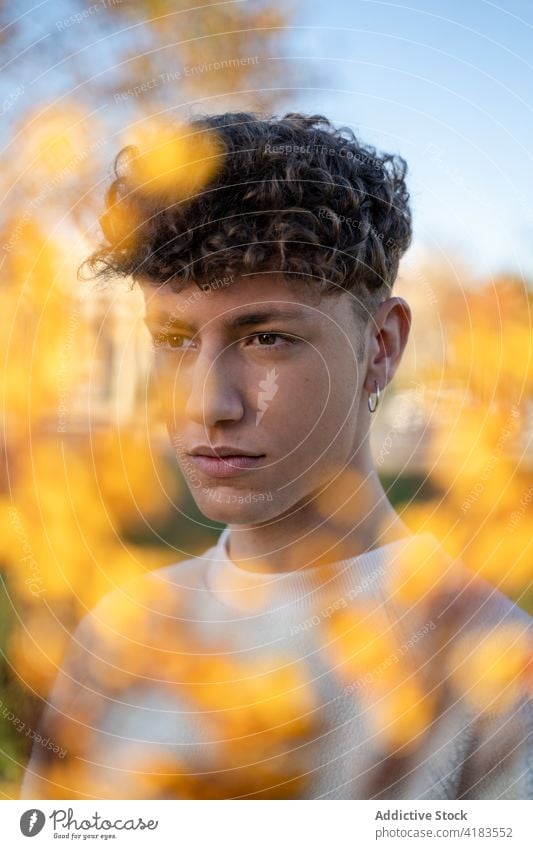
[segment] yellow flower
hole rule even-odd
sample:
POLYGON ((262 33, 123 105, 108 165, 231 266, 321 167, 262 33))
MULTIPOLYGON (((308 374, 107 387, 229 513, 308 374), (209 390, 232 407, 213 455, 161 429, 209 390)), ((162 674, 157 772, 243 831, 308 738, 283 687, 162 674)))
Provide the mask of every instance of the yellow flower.
POLYGON ((176 200, 188 197, 192 193, 200 190, 214 175, 222 163, 222 144, 212 132, 193 130, 184 125, 174 126, 160 119, 149 118, 136 129, 129 142, 137 146, 139 153, 133 161, 133 175, 138 188, 144 193, 149 194, 163 192, 176 200))
POLYGON ((403 756, 418 746, 434 718, 436 702, 434 695, 427 693, 421 683, 412 677, 401 681, 396 685, 382 690, 381 695, 372 705, 368 713, 370 721, 374 728, 378 741, 393 755, 403 756))
POLYGON ((490 631, 479 629, 460 638, 449 652, 447 664, 453 685, 477 713, 499 713, 508 709, 526 691, 531 673, 532 643, 531 638, 520 625, 501 625, 490 631))

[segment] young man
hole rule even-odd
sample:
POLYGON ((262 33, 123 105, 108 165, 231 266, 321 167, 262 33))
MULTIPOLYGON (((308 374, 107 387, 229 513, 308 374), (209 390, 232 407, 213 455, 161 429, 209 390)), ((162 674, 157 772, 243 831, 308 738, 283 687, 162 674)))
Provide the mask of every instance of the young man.
POLYGON ((411 241, 411 222, 404 161, 362 145, 348 129, 336 130, 324 117, 293 114, 266 120, 250 114, 227 114, 196 119, 188 131, 208 159, 210 139, 217 168, 189 195, 179 197, 180 174, 156 180, 137 150, 120 154, 102 223, 106 242, 90 262, 99 275, 131 275, 143 288, 161 399, 175 455, 198 507, 207 518, 227 525, 217 544, 202 555, 148 575, 103 600, 79 626, 44 715, 41 733, 68 752, 61 760, 36 745, 23 786, 23 797, 420 799, 531 798, 531 705, 523 688, 520 663, 503 699, 464 673, 487 637, 527 651, 531 632, 529 617, 498 592, 447 556, 431 533, 413 534, 389 504, 372 462, 369 441, 371 416, 400 363, 412 322, 409 304, 391 294, 401 256, 411 241))

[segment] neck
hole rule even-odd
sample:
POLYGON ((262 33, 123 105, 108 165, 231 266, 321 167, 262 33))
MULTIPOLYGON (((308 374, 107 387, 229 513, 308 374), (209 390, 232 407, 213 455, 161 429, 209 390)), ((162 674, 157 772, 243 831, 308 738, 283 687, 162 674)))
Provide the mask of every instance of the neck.
POLYGON ((289 511, 265 524, 251 526, 229 525, 227 548, 230 559, 247 571, 270 572, 284 572, 324 565, 356 556, 409 535, 410 531, 389 503, 375 470, 372 466, 368 474, 362 475, 360 471, 350 470, 348 495, 346 489, 346 476, 342 485, 331 484, 329 488, 315 497, 307 497, 305 504, 292 506, 289 511))

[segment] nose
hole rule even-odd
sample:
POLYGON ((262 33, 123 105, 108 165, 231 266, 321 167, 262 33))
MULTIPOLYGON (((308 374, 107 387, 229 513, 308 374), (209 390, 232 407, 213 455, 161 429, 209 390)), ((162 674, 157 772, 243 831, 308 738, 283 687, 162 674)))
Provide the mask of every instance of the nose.
POLYGON ((220 354, 214 358, 207 353, 198 355, 192 368, 192 376, 189 394, 185 407, 185 416, 206 428, 212 427, 223 421, 238 421, 244 416, 244 406, 241 393, 237 385, 237 374, 236 369, 231 367, 230 357, 220 354))

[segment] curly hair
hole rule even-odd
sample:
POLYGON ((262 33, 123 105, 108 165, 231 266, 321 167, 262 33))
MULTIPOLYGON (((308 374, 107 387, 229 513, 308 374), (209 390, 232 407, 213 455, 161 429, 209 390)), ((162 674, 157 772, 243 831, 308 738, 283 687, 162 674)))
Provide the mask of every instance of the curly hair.
POLYGON ((188 133, 213 134, 222 153, 220 168, 192 196, 179 198, 164 190, 148 193, 133 179, 138 148, 131 146, 121 149, 114 162, 114 180, 106 193, 106 209, 100 220, 105 241, 81 266, 93 278, 105 279, 117 275, 156 284, 168 283, 176 292, 192 281, 200 285, 207 279, 273 271, 282 272, 289 286, 292 279, 306 280, 323 294, 347 290, 354 294, 355 310, 366 320, 392 288, 401 258, 412 240, 412 221, 405 179, 407 164, 401 156, 377 153, 374 147, 361 144, 349 127, 335 129, 326 117, 289 112, 280 118, 240 112, 198 116, 188 122, 188 133), (134 228, 125 226, 127 221, 136 223, 134 228))

